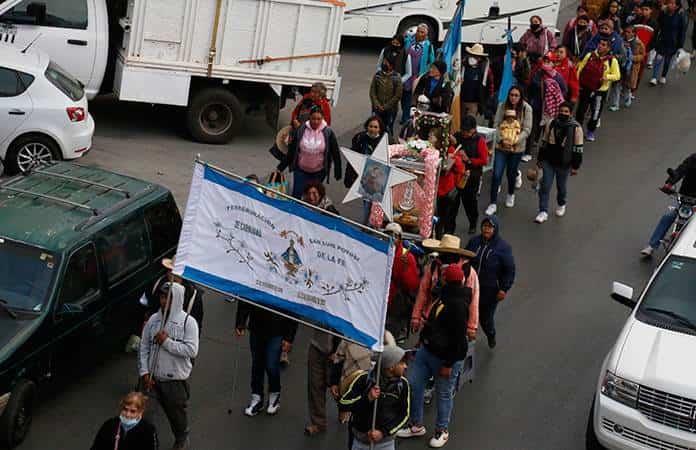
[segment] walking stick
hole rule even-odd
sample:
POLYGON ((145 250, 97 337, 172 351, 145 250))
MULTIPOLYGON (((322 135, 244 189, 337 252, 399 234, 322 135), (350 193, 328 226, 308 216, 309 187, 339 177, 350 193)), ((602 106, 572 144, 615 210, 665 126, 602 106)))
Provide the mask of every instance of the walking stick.
MULTIPOLYGON (((382 353, 380 353, 378 358, 376 372, 376 385, 379 386, 379 381, 381 376, 382 360, 382 353)), ((370 431, 375 429, 378 403, 378 397, 374 402, 373 407, 373 411, 372 422, 370 431)), ((370 449, 373 450, 374 448, 374 442, 370 440, 370 449)))
MULTIPOLYGON (((172 294, 171 283, 169 289, 167 296, 167 300, 163 314, 163 318, 160 325, 158 332, 161 332, 164 328, 169 317, 168 317, 171 307, 172 294)), ((154 355, 152 361, 148 370, 151 380, 150 385, 152 385, 152 381, 154 376, 154 372, 156 368, 158 363, 159 353, 161 345, 155 343, 154 355)), ((145 386, 147 392, 151 391, 150 390, 150 386, 145 386)))

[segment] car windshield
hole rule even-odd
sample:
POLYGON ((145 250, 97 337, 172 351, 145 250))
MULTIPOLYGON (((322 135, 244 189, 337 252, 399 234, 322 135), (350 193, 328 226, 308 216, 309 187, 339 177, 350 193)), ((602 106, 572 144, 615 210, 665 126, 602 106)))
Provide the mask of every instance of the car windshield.
POLYGON ((696 334, 696 282, 696 260, 679 256, 670 256, 654 280, 642 301, 636 317, 651 324, 671 329, 688 330, 689 333, 696 334))
POLYGON ((59 66, 52 61, 50 61, 45 71, 45 75, 48 80, 62 92, 75 102, 83 98, 84 93, 83 85, 76 79, 59 66))
POLYGON ((0 238, 0 301, 6 304, 9 308, 39 312, 45 302, 58 266, 56 257, 51 253, 38 248, 0 238))

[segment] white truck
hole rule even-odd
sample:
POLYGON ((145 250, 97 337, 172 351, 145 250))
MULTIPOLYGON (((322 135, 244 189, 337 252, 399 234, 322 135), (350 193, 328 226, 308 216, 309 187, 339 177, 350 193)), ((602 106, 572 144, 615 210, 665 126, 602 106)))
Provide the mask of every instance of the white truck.
MULTIPOLYGON (((398 32, 415 32, 415 27, 420 23, 427 23, 431 29, 430 41, 442 41, 456 9, 457 0, 346 0, 344 35, 353 36, 389 38, 398 32)), ((480 43, 490 45, 502 45, 506 43, 505 34, 508 24, 507 18, 510 17, 513 30, 513 38, 517 41, 529 26, 529 20, 532 15, 539 15, 545 24, 555 28, 560 8, 560 0, 466 0, 463 12, 462 35, 462 43, 480 43)))
POLYGON ((338 70, 344 7, 343 2, 332 0, 0 0, 0 44, 24 47, 31 43, 45 52, 58 64, 78 78, 84 85, 89 99, 102 92, 113 92, 120 100, 186 107, 186 125, 192 137, 197 141, 216 144, 226 143, 239 131, 246 112, 252 109, 264 109, 268 123, 276 123, 280 108, 296 89, 321 81, 327 86, 329 98, 336 102, 340 85, 338 70))

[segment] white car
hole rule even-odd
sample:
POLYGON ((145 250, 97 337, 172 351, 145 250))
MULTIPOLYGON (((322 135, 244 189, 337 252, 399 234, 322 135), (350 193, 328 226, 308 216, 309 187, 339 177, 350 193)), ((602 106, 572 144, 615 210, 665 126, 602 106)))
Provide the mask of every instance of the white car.
POLYGON ((25 172, 36 165, 59 159, 73 159, 81 157, 91 148, 95 124, 88 110, 88 104, 82 84, 54 63, 42 52, 30 49, 26 51, 8 46, 0 46, 0 157, 7 173, 25 172))
POLYGON ((604 360, 588 422, 586 445, 587 449, 633 449, 687 450, 696 449, 696 221, 692 220, 681 232, 675 244, 656 270, 638 300, 633 300, 633 288, 614 282, 612 297, 621 303, 634 308, 614 346, 604 360))

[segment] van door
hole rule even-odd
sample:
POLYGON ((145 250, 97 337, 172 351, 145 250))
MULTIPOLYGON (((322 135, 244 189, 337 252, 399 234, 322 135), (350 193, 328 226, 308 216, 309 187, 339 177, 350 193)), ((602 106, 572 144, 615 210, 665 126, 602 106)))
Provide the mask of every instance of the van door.
POLYGON ((55 305, 54 313, 53 350, 53 361, 66 367, 73 361, 75 355, 86 356, 83 352, 96 349, 89 344, 101 342, 104 334, 104 304, 100 279, 100 274, 95 247, 93 243, 89 243, 74 251, 69 257, 63 277, 59 279, 58 292, 58 300, 55 305))
POLYGON ((90 85, 95 64, 97 41, 96 43, 97 22, 94 8, 89 8, 93 0, 47 0, 43 1, 31 0, 23 0, 0 16, 0 23, 4 24, 4 36, 0 35, 0 41, 13 42, 15 46, 24 47, 36 39, 34 45, 48 54, 50 58, 77 78, 86 86, 90 85))

